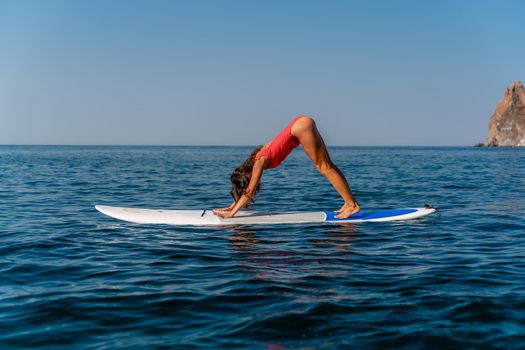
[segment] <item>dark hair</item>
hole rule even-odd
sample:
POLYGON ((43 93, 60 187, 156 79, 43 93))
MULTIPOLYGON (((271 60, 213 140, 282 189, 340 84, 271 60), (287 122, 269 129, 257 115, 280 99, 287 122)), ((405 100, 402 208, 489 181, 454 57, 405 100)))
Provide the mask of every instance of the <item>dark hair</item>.
MULTIPOLYGON (((240 199, 244 192, 248 187, 255 159, 256 154, 260 151, 263 146, 258 146, 253 150, 248 158, 239 166, 232 172, 231 177, 232 188, 230 193, 235 202, 236 202, 240 199)), ((251 201, 254 202, 255 194, 259 192, 260 188, 260 183, 258 185, 251 197, 251 201)))

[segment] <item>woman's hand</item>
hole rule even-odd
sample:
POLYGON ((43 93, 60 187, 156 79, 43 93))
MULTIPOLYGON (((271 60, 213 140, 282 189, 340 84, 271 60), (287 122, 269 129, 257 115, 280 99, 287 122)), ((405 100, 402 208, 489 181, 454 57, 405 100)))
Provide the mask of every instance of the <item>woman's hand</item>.
POLYGON ((216 212, 227 212, 232 210, 236 203, 235 201, 228 207, 222 208, 218 208, 211 211, 215 214, 216 215, 217 215, 216 212))
POLYGON ((229 209, 226 213, 224 212, 213 210, 213 214, 219 217, 224 219, 231 218, 234 216, 229 209))
POLYGON ((217 211, 218 212, 231 211, 232 208, 230 207, 224 207, 226 208, 221 208, 213 209, 214 214, 217 211))

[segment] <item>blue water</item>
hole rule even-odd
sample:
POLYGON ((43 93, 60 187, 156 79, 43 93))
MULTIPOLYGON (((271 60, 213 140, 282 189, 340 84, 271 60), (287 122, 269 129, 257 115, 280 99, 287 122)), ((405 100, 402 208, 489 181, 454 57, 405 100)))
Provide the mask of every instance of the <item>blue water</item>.
MULTIPOLYGON (((525 149, 453 148, 331 148, 332 158, 348 178, 363 209, 421 206, 427 202, 441 209, 442 214, 406 222, 389 223, 252 226, 211 228, 134 225, 103 216, 93 208, 95 204, 182 209, 210 208, 229 205, 229 171, 250 152, 247 147, 66 147, 0 146, 0 348, 80 349, 241 348, 267 349, 400 348, 525 348, 525 149)), ((277 169, 265 172, 256 210, 334 210, 342 204, 335 192, 299 148, 277 169)))

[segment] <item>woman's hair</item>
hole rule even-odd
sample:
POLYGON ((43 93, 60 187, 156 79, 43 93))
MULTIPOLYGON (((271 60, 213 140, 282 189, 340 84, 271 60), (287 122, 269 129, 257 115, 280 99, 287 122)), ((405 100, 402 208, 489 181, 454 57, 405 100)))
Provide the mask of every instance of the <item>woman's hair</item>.
MULTIPOLYGON (((253 150, 248 158, 238 167, 232 172, 231 177, 232 188, 230 193, 235 202, 236 202, 240 199, 244 192, 248 187, 256 155, 263 146, 258 146, 253 150)), ((254 193, 252 194, 251 201, 254 202, 255 194, 259 192, 260 188, 260 184, 259 183, 254 193)))

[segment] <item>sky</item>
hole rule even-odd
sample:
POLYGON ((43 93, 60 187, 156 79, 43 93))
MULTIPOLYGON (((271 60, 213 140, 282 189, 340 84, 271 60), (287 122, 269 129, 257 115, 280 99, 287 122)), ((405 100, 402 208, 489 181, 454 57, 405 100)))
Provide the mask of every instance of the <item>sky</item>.
POLYGON ((517 80, 525 81, 524 1, 463 1, 237 0, 110 1, 90 0, 0 0, 0 144, 205 145, 256 145, 268 142, 297 115, 306 114, 313 116, 327 145, 370 146, 469 146, 486 139, 489 119, 508 85, 517 80))

